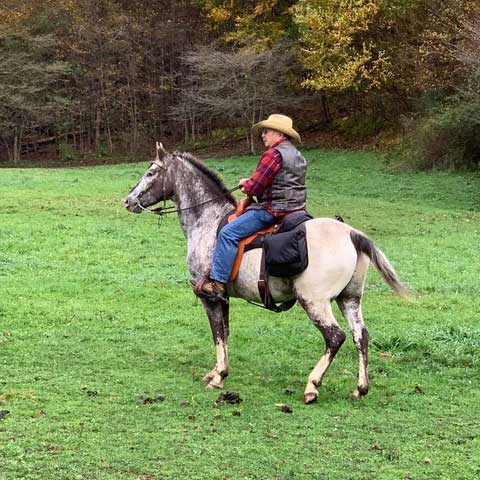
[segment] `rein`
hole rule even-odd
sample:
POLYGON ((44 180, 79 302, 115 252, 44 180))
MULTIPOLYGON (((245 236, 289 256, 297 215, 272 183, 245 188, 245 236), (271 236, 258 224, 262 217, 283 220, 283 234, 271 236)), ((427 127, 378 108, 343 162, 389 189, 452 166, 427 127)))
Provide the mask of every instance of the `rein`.
POLYGON ((197 204, 179 209, 173 206, 165 207, 160 207, 153 209, 148 208, 141 205, 140 200, 137 200, 137 204, 142 210, 142 211, 162 216, 167 214, 174 213, 178 213, 184 211, 193 209, 204 205, 212 202, 216 200, 234 192, 240 189, 242 187, 238 186, 231 189, 227 192, 197 204))

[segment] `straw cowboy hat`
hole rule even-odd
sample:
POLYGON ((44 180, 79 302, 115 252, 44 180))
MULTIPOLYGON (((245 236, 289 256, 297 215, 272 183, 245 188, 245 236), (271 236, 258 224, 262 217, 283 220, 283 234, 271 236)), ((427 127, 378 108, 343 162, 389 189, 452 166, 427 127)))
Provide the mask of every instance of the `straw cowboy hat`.
POLYGON ((293 122, 291 118, 287 116, 279 114, 273 114, 269 116, 267 120, 260 121, 253 126, 254 129, 265 128, 279 131, 301 143, 300 135, 293 129, 293 122))

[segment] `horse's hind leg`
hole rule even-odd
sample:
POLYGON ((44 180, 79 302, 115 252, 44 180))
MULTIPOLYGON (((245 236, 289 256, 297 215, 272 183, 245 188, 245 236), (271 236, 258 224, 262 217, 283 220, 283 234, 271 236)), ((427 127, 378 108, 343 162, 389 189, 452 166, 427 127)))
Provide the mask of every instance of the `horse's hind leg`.
POLYGON ((352 279, 346 287, 336 299, 338 305, 342 313, 348 324, 353 336, 353 340, 358 353, 359 359, 358 386, 356 390, 352 393, 351 398, 355 400, 359 400, 368 393, 369 386, 368 369, 368 333, 364 323, 361 305, 363 290, 363 286, 366 270, 368 267, 368 261, 363 261, 366 259, 359 259, 356 270, 352 279), (361 264, 366 263, 366 265, 361 264))
POLYGON ((209 388, 223 388, 224 380, 228 375, 228 348, 229 322, 229 304, 222 302, 212 302, 206 299, 202 299, 210 323, 212 334, 216 349, 216 362, 212 370, 205 375, 204 380, 209 388))
POLYGON ((309 375, 308 382, 304 394, 304 402, 307 404, 315 402, 318 396, 318 388, 321 384, 323 378, 334 357, 345 340, 346 336, 333 315, 330 300, 321 301, 310 301, 298 295, 298 300, 315 326, 320 330, 324 338, 326 345, 326 349, 322 357, 309 375))

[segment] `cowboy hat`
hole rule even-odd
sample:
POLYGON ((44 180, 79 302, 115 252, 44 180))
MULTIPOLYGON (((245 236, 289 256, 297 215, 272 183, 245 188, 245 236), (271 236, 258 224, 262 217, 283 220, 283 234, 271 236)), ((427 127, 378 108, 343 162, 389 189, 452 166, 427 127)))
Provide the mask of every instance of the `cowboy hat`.
POLYGON ((291 118, 287 116, 279 114, 272 114, 265 120, 259 122, 255 124, 252 128, 257 129, 261 128, 265 128, 275 130, 280 132, 300 142, 301 141, 300 135, 293 129, 293 122, 291 118))

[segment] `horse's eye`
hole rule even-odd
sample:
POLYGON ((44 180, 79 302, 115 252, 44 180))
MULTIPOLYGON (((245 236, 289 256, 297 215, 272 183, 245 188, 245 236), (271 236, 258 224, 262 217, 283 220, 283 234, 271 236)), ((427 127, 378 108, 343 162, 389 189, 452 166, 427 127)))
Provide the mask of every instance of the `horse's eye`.
POLYGON ((146 176, 146 177, 150 177, 154 176, 154 172, 150 171, 147 171, 146 176))

